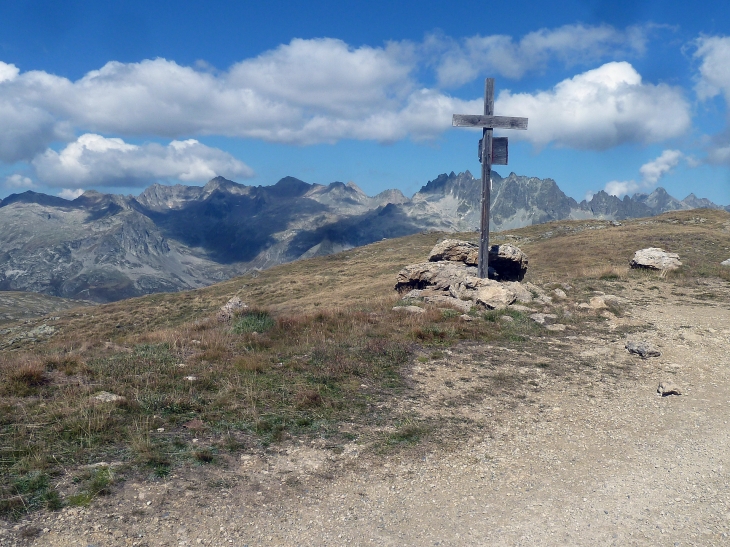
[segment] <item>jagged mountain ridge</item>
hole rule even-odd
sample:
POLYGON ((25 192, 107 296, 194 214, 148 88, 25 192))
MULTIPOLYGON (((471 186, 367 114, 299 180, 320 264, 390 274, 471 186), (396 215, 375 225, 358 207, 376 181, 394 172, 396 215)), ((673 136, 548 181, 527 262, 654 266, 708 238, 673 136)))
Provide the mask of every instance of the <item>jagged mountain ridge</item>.
MULTIPOLYGON (((370 198, 353 183, 310 184, 289 176, 270 186, 246 186, 217 176, 203 187, 154 184, 135 197, 88 191, 73 201, 29 191, 0 200, 0 290, 21 290, 105 302, 149 293, 201 287, 255 268, 264 268, 301 258, 329 254, 382 239, 407 235, 424 230, 465 231, 479 229, 480 183, 469 172, 444 174, 429 182, 410 199, 397 190, 388 190, 370 198)), ((640 194, 622 199, 600 192, 581 204, 564 194, 553 180, 511 175, 505 178, 493 171, 491 218, 494 231, 562 219, 618 219, 649 216, 670 210, 720 206, 691 194, 683 200, 676 200, 660 188, 648 195, 640 194)))

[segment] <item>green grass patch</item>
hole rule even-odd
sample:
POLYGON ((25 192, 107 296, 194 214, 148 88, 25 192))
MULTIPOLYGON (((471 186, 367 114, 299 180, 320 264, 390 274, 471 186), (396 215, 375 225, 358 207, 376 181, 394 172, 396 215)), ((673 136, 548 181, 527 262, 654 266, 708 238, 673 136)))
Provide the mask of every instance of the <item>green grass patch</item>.
POLYGON ((274 327, 275 323, 274 319, 265 311, 247 311, 237 317, 233 325, 233 332, 237 334, 252 333, 265 333, 274 327))
POLYGON ((63 502, 59 493, 51 485, 49 474, 38 471, 33 471, 19 476, 5 475, 7 482, 0 487, 0 517, 16 520, 31 511, 44 508, 50 510, 57 510, 63 507, 63 502))
POLYGON ((111 487, 114 481, 114 476, 112 470, 107 467, 99 467, 79 477, 77 481, 81 486, 80 490, 76 493, 69 496, 67 502, 73 506, 80 506, 84 507, 88 506, 95 497, 102 495, 107 495, 111 493, 111 487))

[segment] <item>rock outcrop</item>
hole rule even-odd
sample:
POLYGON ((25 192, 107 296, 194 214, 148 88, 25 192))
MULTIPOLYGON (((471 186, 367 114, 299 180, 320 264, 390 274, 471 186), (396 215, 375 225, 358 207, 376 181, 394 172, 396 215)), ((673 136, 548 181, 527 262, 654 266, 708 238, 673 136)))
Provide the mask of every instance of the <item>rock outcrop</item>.
POLYGON ((415 289, 422 289, 429 288, 441 291, 448 292, 451 285, 466 280, 466 276, 476 276, 478 272, 476 267, 454 262, 425 262, 406 266, 397 274, 395 290, 402 293, 415 289))
MULTIPOLYGON (((528 266, 528 256, 517 247, 509 244, 494 245, 489 248, 489 277, 502 281, 521 281, 525 276, 528 266)), ((459 262, 471 266, 476 266, 478 262, 479 246, 471 242, 453 239, 446 239, 436 244, 429 255, 428 260, 432 262, 459 262)))
POLYGON ((527 256, 519 249, 511 245, 493 246, 490 250, 490 263, 494 260, 497 268, 494 275, 497 279, 512 281, 500 282, 494 279, 484 279, 477 277, 477 269, 478 247, 474 243, 458 240, 447 239, 437 244, 429 255, 429 262, 410 265, 402 269, 397 275, 395 290, 412 298, 422 298, 433 303, 448 305, 466 312, 473 304, 488 309, 503 309, 516 301, 529 302, 532 298, 532 294, 513 279, 523 279, 527 266, 527 256))
POLYGON ((635 252, 634 256, 629 263, 631 268, 641 268, 665 271, 678 269, 682 264, 679 259, 679 255, 675 253, 669 253, 660 248, 651 247, 651 248, 642 249, 635 252))
POLYGON ((220 309, 217 315, 218 322, 229 322, 237 314, 248 308, 248 307, 238 296, 234 296, 224 305, 220 309))

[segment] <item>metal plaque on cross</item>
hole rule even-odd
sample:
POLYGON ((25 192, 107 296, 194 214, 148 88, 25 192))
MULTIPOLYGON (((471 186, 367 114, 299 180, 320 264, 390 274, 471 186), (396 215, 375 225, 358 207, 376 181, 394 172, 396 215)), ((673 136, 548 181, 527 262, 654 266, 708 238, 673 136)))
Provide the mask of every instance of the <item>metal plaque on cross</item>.
POLYGON ((528 119, 519 117, 494 116, 494 78, 487 78, 485 84, 484 115, 464 115, 454 114, 452 121, 453 127, 482 127, 483 135, 479 143, 479 160, 482 166, 481 223, 480 245, 478 260, 478 274, 480 278, 488 278, 489 224, 489 216, 491 181, 491 165, 507 165, 508 157, 508 139, 504 137, 493 138, 492 133, 494 128, 527 130, 528 119))

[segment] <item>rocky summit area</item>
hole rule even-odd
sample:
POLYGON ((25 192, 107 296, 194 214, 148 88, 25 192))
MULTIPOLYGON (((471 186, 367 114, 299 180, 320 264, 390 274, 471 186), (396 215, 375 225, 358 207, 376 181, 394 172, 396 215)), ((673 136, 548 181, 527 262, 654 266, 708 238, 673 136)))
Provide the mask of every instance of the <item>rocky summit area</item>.
MULTIPOLYGON (((480 205, 480 182, 468 172, 438 175, 409 199, 397 190, 387 190, 371 198, 353 183, 310 184, 289 176, 270 186, 246 186, 217 176, 203 187, 152 185, 136 197, 87 192, 72 201, 29 191, 0 200, 0 290, 36 292, 58 297, 99 302, 107 302, 159 292, 169 292, 205 286, 240 274, 304 258, 326 255, 382 240, 432 230, 451 232, 478 229, 480 205)), ((681 201, 659 188, 650 194, 638 194, 622 199, 600 192, 580 203, 565 195, 553 180, 511 174, 504 178, 494 171, 491 210, 493 230, 507 230, 562 219, 591 219, 620 220, 700 207, 722 209, 716 205, 691 194, 681 201)))
POLYGON ((489 280, 474 277, 474 234, 419 234, 281 266, 186 293, 154 295, 136 301, 133 315, 123 302, 70 310, 22 327, 53 326, 53 332, 8 346, 20 360, 59 353, 43 382, 11 395, 16 428, 3 424, 4 443, 56 434, 44 411, 59 422, 76 410, 80 415, 75 465, 59 450, 40 468, 40 443, 32 457, 5 450, 25 470, 47 469, 59 503, 25 512, 23 493, 2 494, 6 512, 0 519, 0 546, 354 545, 413 546, 430 545, 723 545, 730 542, 730 430, 726 408, 730 397, 730 270, 730 215, 717 211, 699 216, 685 212, 620 223, 590 221, 527 227, 495 238, 493 275, 489 280), (124 416, 136 417, 128 426, 129 443, 88 448, 106 427, 115 427, 124 416), (292 422, 270 420, 285 405, 288 389, 294 387, 292 422), (255 414, 254 428, 230 418, 248 405, 255 414), (269 385, 275 385, 270 402, 254 394, 269 385), (328 415, 347 409, 326 427, 328 415), (71 406, 60 394, 76 395, 71 406), (373 361, 352 361, 368 353, 373 361), (7 517, 11 502, 18 517, 7 517))

